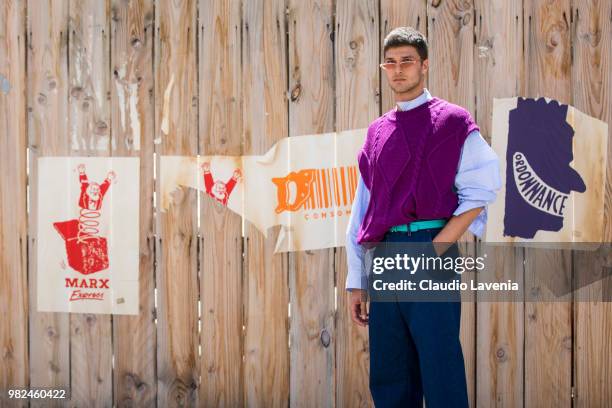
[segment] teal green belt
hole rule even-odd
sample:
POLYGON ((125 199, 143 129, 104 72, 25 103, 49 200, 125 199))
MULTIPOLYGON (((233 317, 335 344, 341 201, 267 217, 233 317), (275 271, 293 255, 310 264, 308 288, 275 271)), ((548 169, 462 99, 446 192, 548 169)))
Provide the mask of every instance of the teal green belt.
POLYGON ((415 221, 408 224, 397 225, 390 228, 388 232, 415 232, 421 230, 428 229, 439 228, 443 227, 446 223, 446 219, 436 219, 432 220, 425 220, 415 221))

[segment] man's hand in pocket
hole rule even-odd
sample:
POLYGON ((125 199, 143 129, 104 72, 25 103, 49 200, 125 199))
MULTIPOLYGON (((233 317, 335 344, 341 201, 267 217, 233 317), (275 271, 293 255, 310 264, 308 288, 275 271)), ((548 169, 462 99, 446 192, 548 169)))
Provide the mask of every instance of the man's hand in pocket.
POLYGON ((367 326, 369 317, 367 307, 367 291, 362 289, 352 289, 348 294, 348 302, 349 312, 351 316, 352 321, 358 325, 362 327, 367 326))

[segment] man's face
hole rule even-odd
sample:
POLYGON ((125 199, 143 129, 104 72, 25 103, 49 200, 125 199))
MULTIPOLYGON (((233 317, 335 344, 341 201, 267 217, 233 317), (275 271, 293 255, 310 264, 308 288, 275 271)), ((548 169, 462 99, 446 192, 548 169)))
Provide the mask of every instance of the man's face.
POLYGON ((401 46, 390 48, 386 51, 384 61, 386 63, 393 63, 406 62, 402 66, 398 64, 391 69, 385 70, 388 82, 393 91, 397 94, 401 94, 409 92, 424 84, 425 76, 428 70, 428 60, 421 60, 416 48, 412 46, 401 46))
POLYGON ((95 183, 91 183, 88 187, 87 192, 88 195, 91 200, 96 201, 99 199, 100 189, 100 188, 99 184, 95 183))
POLYGON ((217 180, 213 186, 212 191, 212 192, 215 197, 219 199, 224 199, 226 194, 226 187, 225 183, 218 181, 217 180))

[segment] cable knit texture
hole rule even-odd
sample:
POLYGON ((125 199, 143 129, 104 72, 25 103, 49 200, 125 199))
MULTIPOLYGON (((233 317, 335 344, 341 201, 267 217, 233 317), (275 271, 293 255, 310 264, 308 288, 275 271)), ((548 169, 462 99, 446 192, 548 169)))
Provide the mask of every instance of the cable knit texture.
POLYGON ((356 240, 361 244, 380 242, 390 227, 418 220, 450 218, 458 205, 458 199, 454 189, 454 183, 463 144, 469 133, 479 129, 466 109, 435 97, 415 108, 407 111, 391 110, 373 122, 369 127, 365 142, 358 154, 358 164, 364 183, 370 192, 371 198, 356 240))

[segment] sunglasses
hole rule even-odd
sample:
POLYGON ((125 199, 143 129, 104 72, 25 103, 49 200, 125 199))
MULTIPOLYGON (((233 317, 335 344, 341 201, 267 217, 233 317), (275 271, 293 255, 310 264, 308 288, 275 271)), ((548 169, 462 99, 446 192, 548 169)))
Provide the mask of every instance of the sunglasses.
POLYGON ((382 63, 381 62, 380 67, 385 70, 393 70, 395 69, 398 64, 401 71, 408 68, 413 65, 417 62, 421 60, 419 59, 414 59, 410 58, 399 62, 388 62, 382 63))

